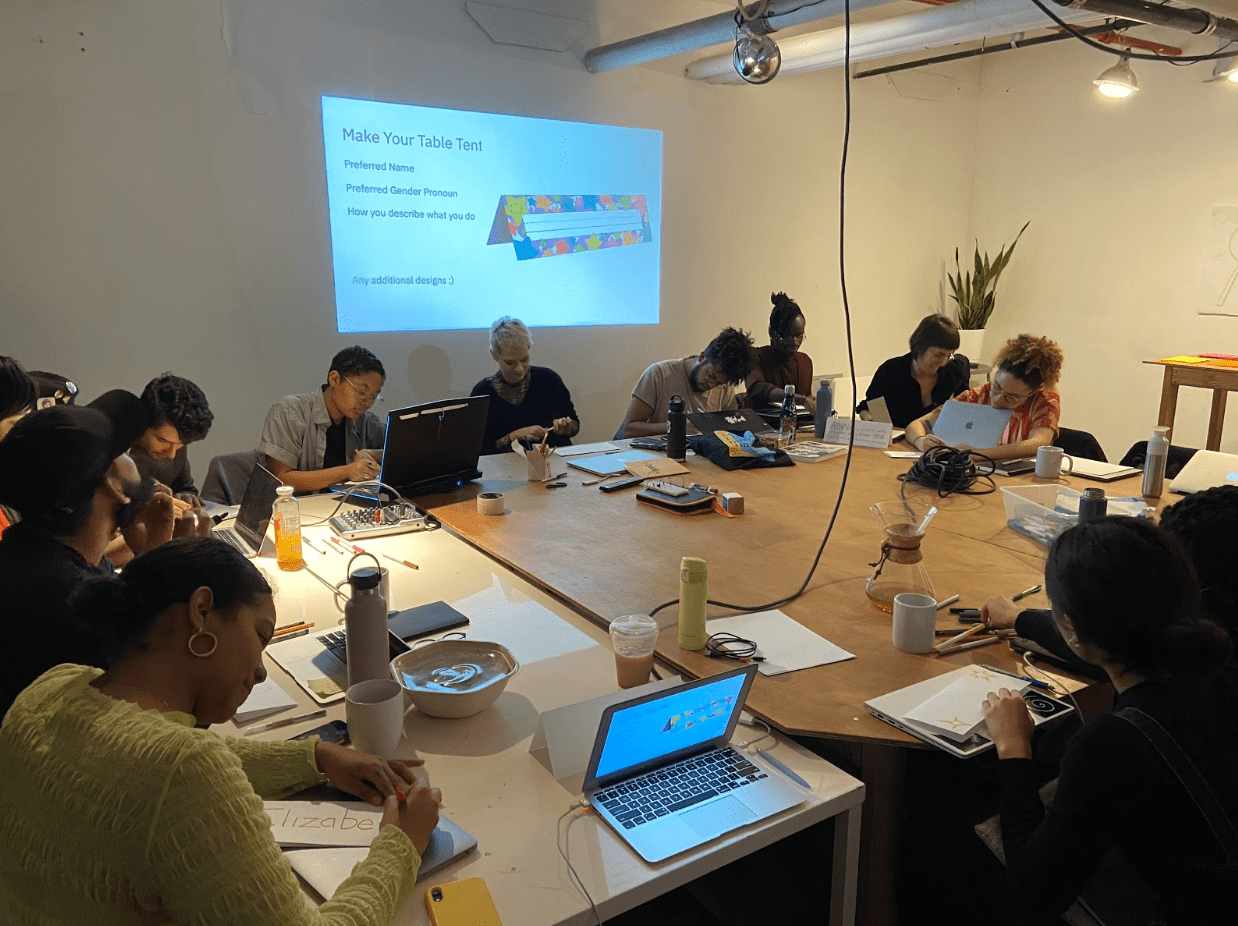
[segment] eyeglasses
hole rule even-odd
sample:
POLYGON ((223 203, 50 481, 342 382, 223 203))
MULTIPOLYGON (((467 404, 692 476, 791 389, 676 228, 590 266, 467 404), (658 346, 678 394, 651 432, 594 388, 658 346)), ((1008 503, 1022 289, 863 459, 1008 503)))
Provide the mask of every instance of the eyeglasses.
POLYGON ((998 380, 994 378, 991 384, 991 395, 995 397, 1005 396, 1010 399, 1020 403, 1027 400, 1035 392, 1022 395, 1014 394, 1003 388, 998 380))
POLYGON ((350 386, 353 390, 359 402, 366 405, 372 405, 378 403, 382 403, 384 400, 381 392, 373 395, 359 387, 351 380, 346 377, 342 377, 350 386))
POLYGON ((803 344, 806 339, 806 333, 802 333, 797 335, 785 334, 776 335, 772 340, 774 340, 783 343, 803 344))

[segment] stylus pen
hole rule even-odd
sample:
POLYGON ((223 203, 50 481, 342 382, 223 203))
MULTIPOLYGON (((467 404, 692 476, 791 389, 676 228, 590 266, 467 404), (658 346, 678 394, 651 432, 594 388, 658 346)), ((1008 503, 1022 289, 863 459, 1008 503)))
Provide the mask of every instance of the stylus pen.
POLYGON ((295 724, 304 721, 323 717, 327 713, 325 709, 321 709, 309 713, 270 722, 253 727, 246 730, 244 735, 250 735, 295 724))
POLYGON ((788 777, 805 788, 811 790, 811 786, 800 776, 793 771, 783 763, 768 752, 762 749, 757 749, 757 753, 764 759, 788 777))
POLYGON ((986 664, 979 664, 980 667, 990 671, 1024 681, 1034 686, 1047 690, 1052 690, 1051 686, 1046 682, 1023 675, 998 668, 994 666, 986 664))

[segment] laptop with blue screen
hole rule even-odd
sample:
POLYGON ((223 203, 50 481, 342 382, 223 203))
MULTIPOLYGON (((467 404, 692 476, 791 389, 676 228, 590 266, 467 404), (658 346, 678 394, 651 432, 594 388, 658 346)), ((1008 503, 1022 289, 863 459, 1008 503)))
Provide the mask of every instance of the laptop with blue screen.
POLYGON ((603 714, 583 784, 585 799, 643 859, 653 863, 699 846, 726 832, 756 822, 805 801, 807 794, 728 745, 758 668, 753 665, 608 707, 603 714))

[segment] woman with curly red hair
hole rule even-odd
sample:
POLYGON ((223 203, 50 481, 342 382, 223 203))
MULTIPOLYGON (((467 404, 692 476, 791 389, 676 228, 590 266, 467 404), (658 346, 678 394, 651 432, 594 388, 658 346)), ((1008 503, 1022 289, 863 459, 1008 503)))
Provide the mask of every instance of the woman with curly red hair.
MULTIPOLYGON (((1023 334, 1007 341, 994 358, 991 382, 958 395, 956 400, 1014 410, 998 447, 981 448, 959 445, 958 449, 979 451, 996 460, 1006 460, 1034 456, 1039 447, 1051 444, 1057 438, 1060 415, 1060 398, 1055 389, 1061 373, 1063 355, 1059 346, 1050 339, 1023 334)), ((945 443, 931 432, 940 412, 940 408, 912 422, 906 427, 906 440, 915 448, 923 451, 945 443)))

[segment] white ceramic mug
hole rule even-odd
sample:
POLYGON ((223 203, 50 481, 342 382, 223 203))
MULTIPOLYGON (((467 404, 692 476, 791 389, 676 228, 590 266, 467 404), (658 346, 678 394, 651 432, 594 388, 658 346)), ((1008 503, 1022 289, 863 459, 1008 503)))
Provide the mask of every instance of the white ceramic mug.
POLYGON ((1035 476, 1043 478, 1056 479, 1061 476, 1063 463, 1067 465, 1067 474, 1073 473, 1073 458, 1065 454, 1061 447, 1051 446, 1042 446, 1037 449, 1035 471, 1035 476))
POLYGON ((398 748, 404 732, 405 693, 403 687, 392 679, 372 679, 349 686, 346 696, 346 715, 350 739, 357 750, 388 759, 398 748))
POLYGON ((915 593, 901 593, 894 598, 893 617, 893 644, 896 648, 909 653, 921 654, 931 652, 935 641, 937 602, 931 596, 915 593))

